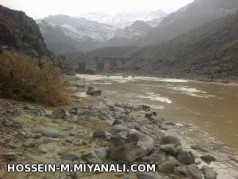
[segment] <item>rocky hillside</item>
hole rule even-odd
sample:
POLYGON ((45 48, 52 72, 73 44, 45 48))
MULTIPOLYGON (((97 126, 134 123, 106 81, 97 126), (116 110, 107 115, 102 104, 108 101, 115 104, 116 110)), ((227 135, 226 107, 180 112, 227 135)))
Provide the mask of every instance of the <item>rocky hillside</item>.
POLYGON ((238 12, 234 15, 231 15, 211 23, 208 23, 201 26, 164 44, 146 47, 130 54, 129 56, 132 60, 130 64, 128 62, 127 67, 131 68, 136 66, 139 70, 138 73, 150 74, 162 76, 181 77, 189 78, 228 79, 238 80, 238 54, 236 53, 238 49, 238 37, 237 33, 238 27, 238 12))
POLYGON ((23 52, 33 57, 38 57, 46 55, 46 56, 50 56, 51 54, 47 49, 42 36, 40 32, 39 28, 33 19, 27 16, 24 12, 20 11, 17 11, 9 9, 0 5, 0 44, 3 48, 3 46, 7 46, 9 50, 14 50, 19 52, 23 52))
MULTIPOLYGON (((189 78, 205 80, 211 79, 212 80, 238 80, 238 64, 237 57, 238 37, 237 33, 238 27, 238 12, 234 15, 230 15, 224 18, 202 25, 166 43, 159 45, 147 46, 142 48, 134 49, 131 53, 121 54, 125 58, 126 63, 116 67, 114 65, 113 69, 117 69, 116 72, 126 72, 143 75, 149 75, 180 78, 189 78)), ((116 58, 112 59, 115 61, 116 58)))
POLYGON ((195 0, 194 2, 165 17, 159 25, 159 26, 154 28, 145 36, 139 41, 137 41, 137 44, 144 45, 158 44, 172 39, 179 35, 189 31, 190 30, 203 24, 226 16, 227 15, 235 13, 238 9, 238 0, 195 0))

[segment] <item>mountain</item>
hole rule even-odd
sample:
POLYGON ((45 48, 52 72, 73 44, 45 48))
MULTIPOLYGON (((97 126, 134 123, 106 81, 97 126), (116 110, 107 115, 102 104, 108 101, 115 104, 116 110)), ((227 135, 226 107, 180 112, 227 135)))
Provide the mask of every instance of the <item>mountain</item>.
POLYGON ((111 38, 115 33, 117 29, 109 25, 104 24, 88 20, 84 18, 76 18, 68 16, 62 15, 55 16, 50 16, 46 18, 37 21, 47 45, 50 50, 57 54, 60 54, 73 52, 91 50, 100 47, 102 43, 111 38))
MULTIPOLYGON (((79 16, 89 20, 98 22, 111 25, 116 27, 120 29, 124 29, 129 26, 130 26, 136 21, 145 21, 145 22, 154 20, 153 21, 155 22, 158 21, 157 25, 161 20, 159 20, 167 15, 167 13, 161 10, 156 10, 158 11, 139 12, 123 13, 119 13, 114 15, 110 15, 101 13, 90 13, 82 14, 79 16)), ((155 23, 152 24, 155 25, 155 23)))
POLYGON ((159 25, 151 30, 150 32, 139 41, 136 42, 136 44, 145 45, 158 44, 172 39, 179 35, 189 31, 190 30, 203 24, 226 16, 226 15, 233 14, 237 11, 238 7, 238 0, 195 0, 194 2, 165 17, 159 25))
POLYGON ((125 46, 132 45, 134 41, 135 41, 146 35, 151 29, 151 26, 145 22, 143 21, 135 21, 131 26, 127 27, 126 28, 122 30, 118 30, 115 34, 113 38, 109 39, 105 44, 104 46, 125 46))
MULTIPOLYGON (((95 62, 94 66, 100 66, 99 72, 122 72, 143 75, 148 75, 164 77, 197 79, 204 80, 225 80, 238 81, 238 32, 238 11, 236 14, 227 16, 223 18, 204 24, 196 28, 165 43, 157 45, 153 45, 135 49, 122 55, 120 58, 116 56, 110 59, 111 63, 116 61, 123 62, 113 66, 114 68, 102 70, 102 68, 105 57, 98 61, 92 58, 88 60, 88 63, 95 62)), ((84 59, 79 59, 79 62, 84 59)))
POLYGON ((140 38, 145 35, 151 30, 151 26, 145 22, 141 21, 136 21, 128 27, 124 29, 120 29, 113 26, 88 20, 84 18, 76 18, 68 16, 62 15, 55 16, 50 16, 46 18, 38 20, 37 21, 44 38, 47 45, 50 50, 57 54, 64 54, 76 52, 81 51, 87 51, 95 49, 106 46, 127 46, 140 38))
POLYGON ((27 16, 24 12, 20 11, 11 10, 11 9, 4 7, 0 5, 0 45, 3 46, 7 46, 9 50, 14 50, 16 51, 25 53, 30 56, 34 57, 47 56, 52 56, 51 52, 48 51, 46 46, 45 44, 39 28, 33 19, 27 16))

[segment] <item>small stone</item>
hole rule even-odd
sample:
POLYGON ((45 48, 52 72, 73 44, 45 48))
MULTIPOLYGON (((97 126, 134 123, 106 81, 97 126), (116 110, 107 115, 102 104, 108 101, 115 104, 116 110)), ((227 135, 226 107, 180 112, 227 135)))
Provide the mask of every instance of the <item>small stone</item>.
POLYGON ((115 173, 115 176, 120 177, 121 177, 125 174, 121 173, 115 173))
POLYGON ((117 119, 115 119, 112 125, 114 126, 115 125, 122 124, 122 121, 117 119))
POLYGON ((166 125, 162 124, 161 126, 160 124, 160 129, 165 130, 169 130, 169 127, 166 125))
POLYGON ((69 133, 70 136, 75 136, 79 134, 81 132, 77 131, 70 131, 70 135, 69 133))
POLYGON ((16 160, 17 156, 18 155, 14 152, 5 152, 7 153, 2 153, 1 156, 7 160, 16 160))
POLYGON ((105 132, 101 129, 98 129, 94 130, 93 134, 93 138, 105 138, 106 137, 105 132))
POLYGON ((128 129, 122 125, 120 124, 112 126, 111 131, 110 129, 111 134, 116 134, 122 131, 127 131, 128 129))
POLYGON ((78 141, 74 142, 74 145, 79 146, 83 146, 87 145, 87 142, 83 140, 76 140, 78 141))
POLYGON ((62 108, 58 108, 52 112, 51 117, 54 119, 63 119, 67 117, 67 113, 66 110, 65 110, 62 108))
POLYGON ((191 147, 192 149, 204 152, 208 152, 208 150, 204 147, 200 145, 192 145, 191 147))
POLYGON ((100 158, 98 157, 94 151, 90 151, 88 152, 83 155, 83 158, 87 163, 92 164, 96 164, 94 163, 98 164, 101 164, 102 162, 100 158))
POLYGON ((39 134, 35 134, 37 135, 33 135, 32 138, 35 139, 40 139, 42 136, 39 134))
POLYGON ((48 137, 55 138, 59 137, 59 132, 55 129, 47 129, 43 131, 42 130, 42 135, 48 137))
POLYGON ((41 129, 35 128, 34 128, 30 131, 33 133, 40 133, 41 131, 41 129))
POLYGON ((38 152, 42 154, 46 154, 48 151, 46 148, 42 147, 39 146, 37 149, 38 152))
POLYGON ((79 159, 80 157, 74 154, 66 154, 62 155, 61 159, 65 160, 74 161, 79 159))
POLYGON ((216 158, 210 155, 204 155, 200 157, 202 158, 201 159, 207 163, 210 164, 212 162, 216 161, 216 158))
POLYGON ((35 146, 36 144, 37 143, 33 142, 27 141, 29 142, 25 142, 24 141, 23 146, 27 148, 31 148, 35 146))

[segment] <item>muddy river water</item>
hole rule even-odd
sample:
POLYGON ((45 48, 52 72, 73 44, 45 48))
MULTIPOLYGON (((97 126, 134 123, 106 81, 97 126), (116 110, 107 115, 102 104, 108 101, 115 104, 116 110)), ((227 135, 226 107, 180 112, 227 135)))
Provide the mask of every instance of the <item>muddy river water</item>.
POLYGON ((100 75, 76 75, 79 77, 85 79, 85 83, 89 84, 90 83, 95 85, 98 89, 102 89, 103 93, 102 95, 110 102, 122 102, 138 104, 147 104, 157 110, 159 115, 173 122, 183 125, 189 125, 190 127, 176 132, 183 136, 183 138, 193 144, 197 143, 207 145, 211 145, 221 153, 238 157, 238 84, 225 84, 201 82, 188 80, 141 77, 104 76, 100 75))

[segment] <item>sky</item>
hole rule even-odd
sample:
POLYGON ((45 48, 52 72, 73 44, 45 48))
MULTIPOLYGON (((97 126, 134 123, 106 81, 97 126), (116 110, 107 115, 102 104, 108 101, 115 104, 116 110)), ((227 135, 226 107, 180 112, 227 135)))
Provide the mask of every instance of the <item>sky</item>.
POLYGON ((178 9, 193 1, 194 0, 0 0, 0 4, 9 8, 24 11, 27 15, 36 19, 42 18, 51 15, 63 14, 73 16, 80 16, 80 14, 89 13, 93 12, 100 13, 110 14, 112 15, 118 13, 125 13, 141 11, 155 11, 161 9, 165 11, 173 11, 178 9))

